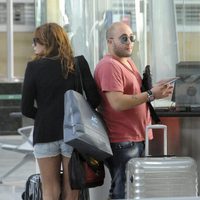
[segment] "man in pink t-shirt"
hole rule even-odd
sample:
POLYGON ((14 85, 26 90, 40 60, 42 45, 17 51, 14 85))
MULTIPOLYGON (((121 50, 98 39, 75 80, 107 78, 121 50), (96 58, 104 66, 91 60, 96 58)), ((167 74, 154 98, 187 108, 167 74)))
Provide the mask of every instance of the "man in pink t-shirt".
MULTIPOLYGON (((101 108, 104 119, 108 128, 108 134, 113 152, 113 156, 107 159, 105 162, 111 174, 112 182, 110 192, 110 199, 125 199, 125 169, 127 161, 132 158, 141 156, 144 150, 145 130, 147 125, 151 124, 151 118, 149 109, 146 103, 156 99, 163 98, 169 96, 172 92, 172 87, 165 84, 158 84, 150 90, 141 93, 142 79, 136 67, 131 58, 132 51, 135 40, 135 36, 129 26, 121 22, 117 22, 112 24, 107 31, 106 36, 108 48, 108 54, 103 57, 97 65, 95 70, 94 77, 100 92, 102 99, 102 108, 101 108)), ((149 132, 149 139, 153 139, 152 132, 149 132)))

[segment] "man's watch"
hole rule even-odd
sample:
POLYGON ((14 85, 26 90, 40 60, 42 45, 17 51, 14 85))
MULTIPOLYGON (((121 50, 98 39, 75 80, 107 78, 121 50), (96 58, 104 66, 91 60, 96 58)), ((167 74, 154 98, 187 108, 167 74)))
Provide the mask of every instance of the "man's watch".
POLYGON ((150 102, 154 100, 155 98, 151 90, 147 90, 147 102, 150 102))

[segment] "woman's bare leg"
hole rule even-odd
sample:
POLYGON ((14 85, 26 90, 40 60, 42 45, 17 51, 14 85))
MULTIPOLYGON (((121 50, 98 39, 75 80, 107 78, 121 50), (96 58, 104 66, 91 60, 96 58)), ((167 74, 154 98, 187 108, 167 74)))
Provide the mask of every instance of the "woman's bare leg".
POLYGON ((63 170, 63 187, 62 196, 62 200, 78 200, 79 194, 79 190, 72 190, 70 186, 69 179, 68 168, 69 158, 63 156, 62 158, 63 170))
POLYGON ((60 179, 60 173, 61 161, 61 157, 59 154, 59 156, 44 158, 37 159, 40 171, 42 183, 43 199, 44 200, 59 200, 60 192, 61 194, 60 179))

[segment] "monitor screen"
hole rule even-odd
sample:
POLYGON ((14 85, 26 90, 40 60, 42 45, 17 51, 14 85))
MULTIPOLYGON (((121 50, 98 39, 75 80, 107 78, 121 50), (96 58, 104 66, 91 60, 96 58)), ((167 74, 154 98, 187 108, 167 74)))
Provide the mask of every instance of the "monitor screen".
POLYGON ((176 68, 176 76, 180 77, 180 79, 176 81, 174 93, 174 95, 173 95, 175 99, 176 105, 177 106, 187 107, 198 106, 200 107, 200 61, 183 61, 185 62, 181 62, 177 63, 176 68))

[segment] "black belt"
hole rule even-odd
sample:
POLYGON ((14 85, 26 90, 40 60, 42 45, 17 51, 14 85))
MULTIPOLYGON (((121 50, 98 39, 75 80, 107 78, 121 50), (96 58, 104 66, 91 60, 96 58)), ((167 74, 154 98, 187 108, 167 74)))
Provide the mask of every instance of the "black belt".
POLYGON ((111 143, 111 147, 115 149, 119 149, 131 147, 135 145, 135 142, 131 141, 127 142, 123 142, 117 143, 111 143))

